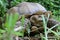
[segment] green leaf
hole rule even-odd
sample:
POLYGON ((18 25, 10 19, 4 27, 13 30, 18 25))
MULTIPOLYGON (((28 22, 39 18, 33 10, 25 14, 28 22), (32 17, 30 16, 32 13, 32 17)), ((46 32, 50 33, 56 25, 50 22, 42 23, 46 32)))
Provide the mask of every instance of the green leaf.
POLYGON ((22 36, 23 38, 24 35, 22 31, 20 32, 14 32, 14 34, 18 36, 22 36))
POLYGON ((21 24, 23 27, 25 20, 25 19, 24 15, 22 15, 22 19, 21 20, 22 24, 21 24))
POLYGON ((3 33, 7 31, 4 30, 0 29, 0 33, 3 33))

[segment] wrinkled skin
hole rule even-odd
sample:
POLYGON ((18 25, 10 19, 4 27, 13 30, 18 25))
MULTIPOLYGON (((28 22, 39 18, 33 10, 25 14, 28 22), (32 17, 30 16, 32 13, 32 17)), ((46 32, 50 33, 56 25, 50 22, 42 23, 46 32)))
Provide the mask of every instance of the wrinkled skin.
POLYGON ((30 22, 31 20, 32 25, 37 26, 43 26, 43 23, 42 16, 43 14, 46 20, 48 17, 48 13, 50 15, 49 18, 50 20, 52 15, 51 11, 47 11, 47 12, 39 14, 33 15, 30 17, 30 22))
MULTIPOLYGON (((34 15, 30 17, 31 24, 34 26, 41 27, 43 26, 43 22, 42 17, 41 15, 34 15)), ((47 25, 49 28, 53 26, 58 23, 60 22, 58 22, 52 18, 50 16, 47 23, 47 25)), ((45 17, 44 15, 45 19, 46 21, 47 19, 46 15, 45 17)))
POLYGON ((31 20, 32 25, 37 26, 42 26, 42 19, 40 15, 34 15, 30 17, 30 22, 31 20))

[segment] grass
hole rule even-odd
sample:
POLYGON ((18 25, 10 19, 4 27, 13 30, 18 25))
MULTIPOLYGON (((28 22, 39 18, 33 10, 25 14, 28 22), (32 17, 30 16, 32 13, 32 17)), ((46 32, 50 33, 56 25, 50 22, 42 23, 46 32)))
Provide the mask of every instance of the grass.
POLYGON ((53 16, 54 19, 58 21, 60 21, 60 16, 53 16))
MULTIPOLYGON (((22 33, 20 31, 19 32, 14 31, 14 28, 15 28, 14 26, 15 26, 16 23, 18 19, 19 15, 16 13, 15 14, 6 14, 6 20, 4 24, 4 28, 5 30, 2 30, 0 29, 0 32, 2 32, 0 33, 0 38, 1 38, 1 40, 13 40, 13 37, 15 34, 17 36, 19 35, 19 36, 23 36, 24 34, 23 34, 23 30, 22 33), (4 37, 4 36, 6 36, 4 37), (3 39, 3 38, 5 38, 3 39), (2 34, 1 34, 2 33, 2 34)), ((22 21, 24 21, 24 19, 22 21)), ((23 23, 23 22, 22 23, 23 23)))
MULTIPOLYGON (((15 30, 14 32, 14 27, 16 23, 19 16, 17 13, 13 14, 8 15, 8 13, 6 16, 6 20, 4 26, 5 30, 1 29, 0 30, 0 40, 9 40, 13 40, 12 35, 20 36, 24 37, 24 30, 16 32, 15 30), (8 37, 8 35, 9 35, 9 36, 8 37), (3 39, 3 38, 4 38, 5 39, 3 39)), ((56 36, 56 37, 60 38, 59 36, 60 34, 60 32, 56 32, 52 30, 54 28, 59 25, 57 24, 50 28, 47 27, 47 23, 49 18, 49 15, 47 20, 46 21, 44 15, 42 15, 43 23, 44 31, 44 35, 42 36, 41 34, 42 40, 48 40, 48 33, 51 32, 56 36)), ((24 24, 25 17, 23 15, 21 21, 22 22, 21 27, 22 28, 24 24)), ((57 20, 58 18, 58 22, 60 20, 57 16, 56 19, 57 20)), ((30 30, 28 27, 27 31, 28 29, 28 33, 30 33, 29 29, 30 30)), ((60 26, 58 27, 59 29, 60 31, 60 26)), ((29 28, 29 25, 28 26, 29 28)))
MULTIPOLYGON (((60 38, 58 33, 52 30, 54 28, 58 26, 59 26, 60 23, 53 26, 54 27, 48 28, 47 26, 47 21, 49 20, 45 20, 44 15, 42 15, 43 23, 44 31, 45 37, 42 37, 46 40, 48 40, 48 33, 51 32, 57 37, 60 38), (48 32, 47 30, 48 29, 48 32)), ((59 17, 56 17, 56 21, 58 18, 59 17)), ((59 20, 58 19, 58 21, 59 21, 59 20)), ((58 29, 57 28, 57 30, 58 30, 58 29)))

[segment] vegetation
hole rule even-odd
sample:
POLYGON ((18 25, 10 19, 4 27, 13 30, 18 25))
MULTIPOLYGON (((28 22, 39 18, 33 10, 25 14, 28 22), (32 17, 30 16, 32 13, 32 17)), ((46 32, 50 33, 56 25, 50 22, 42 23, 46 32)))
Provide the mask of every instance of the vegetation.
MULTIPOLYGON (((25 1, 28 2, 36 2, 41 4, 48 10, 52 11, 53 13, 53 18, 59 21, 60 21, 60 0, 14 0, 10 1, 10 2, 9 4, 9 0, 0 0, 0 20, 1 18, 0 22, 0 24, 2 20, 2 25, 1 23, 0 28, 0 40, 13 40, 13 38, 12 38, 14 35, 19 36, 25 37, 24 36, 24 30, 16 32, 15 30, 14 32, 14 27, 18 18, 19 15, 17 14, 13 14, 15 15, 11 14, 10 15, 6 14, 6 13, 8 9, 18 4, 18 3, 25 2, 25 1), (5 21, 5 16, 6 16, 6 20, 5 21), (6 22, 4 23, 3 24, 4 21, 6 22), (13 20, 13 18, 14 18, 14 19, 13 20), (9 35, 9 36, 8 37, 8 35, 9 35), (12 35, 13 35, 13 36, 12 36, 12 35)), ((46 21, 43 15, 42 16, 44 29, 44 35, 42 34, 40 34, 42 40, 48 40, 48 36, 47 38, 49 32, 51 32, 55 35, 53 36, 56 36, 58 40, 59 40, 60 36, 59 37, 60 33, 59 31, 56 32, 51 29, 56 28, 54 27, 58 26, 57 30, 60 30, 60 28, 59 24, 54 25, 53 27, 49 28, 46 27, 47 25, 48 18, 46 21), (47 29, 47 30, 46 31, 46 29, 47 29)), ((20 28, 24 29, 22 28, 23 26, 25 17, 24 19, 24 15, 21 20, 22 21, 22 25, 21 23, 22 27, 20 28)), ((30 29, 28 28, 27 27, 28 33, 30 33, 30 29)), ((49 19, 49 14, 48 17, 49 19)))

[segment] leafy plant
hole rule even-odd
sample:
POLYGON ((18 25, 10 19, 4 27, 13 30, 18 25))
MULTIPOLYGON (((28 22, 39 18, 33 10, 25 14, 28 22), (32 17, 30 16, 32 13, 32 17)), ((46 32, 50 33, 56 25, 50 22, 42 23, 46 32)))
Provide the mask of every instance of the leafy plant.
POLYGON ((21 25, 18 28, 15 28, 15 25, 17 21, 19 16, 17 13, 14 13, 14 14, 6 14, 6 20, 4 25, 4 28, 5 30, 0 30, 3 33, 3 35, 0 34, 0 39, 1 37, 6 38, 2 40, 13 40, 13 37, 15 34, 16 36, 21 36, 24 37, 24 31, 26 31, 24 30, 24 22, 25 22, 25 17, 23 15, 21 20, 21 25), (3 37, 4 35, 5 37, 3 37), (18 31, 18 30, 20 30, 18 31), (19 29, 18 29, 19 28, 19 29), (17 30, 17 31, 16 31, 17 30), (9 36, 8 36, 9 35, 9 36))
POLYGON ((19 3, 27 1, 28 0, 12 0, 11 2, 11 6, 14 6, 18 4, 19 3))
POLYGON ((6 33, 6 39, 4 40, 12 40, 11 36, 12 38, 12 34, 14 34, 13 31, 14 33, 14 29, 15 23, 16 23, 18 18, 18 14, 16 13, 17 14, 12 15, 14 14, 9 14, 11 15, 7 14, 6 17, 5 27, 6 33), (9 35, 9 36, 8 37, 8 35, 9 35))
POLYGON ((2 18, 7 10, 7 8, 6 8, 8 4, 7 0, 0 0, 0 18, 2 15, 2 18))

